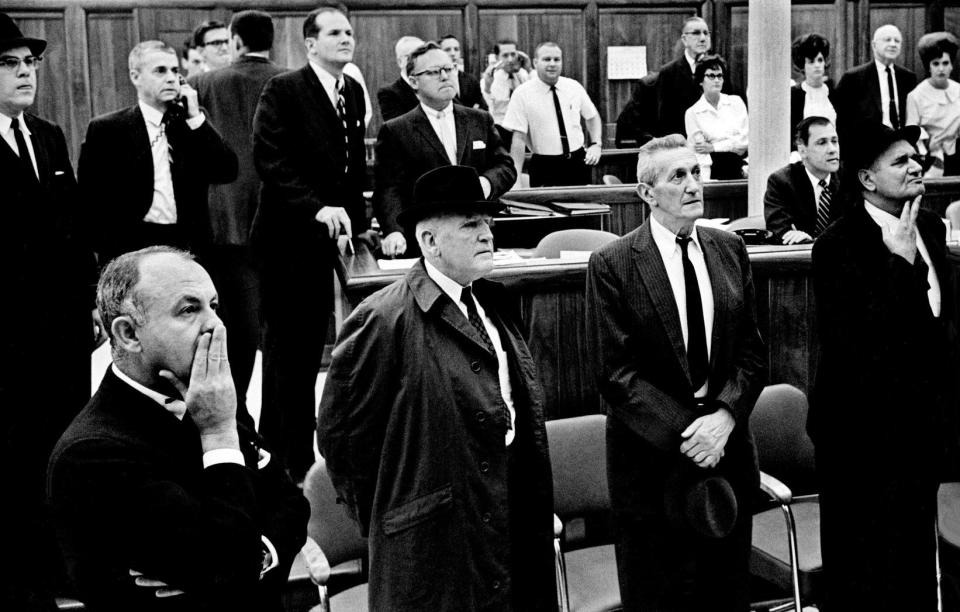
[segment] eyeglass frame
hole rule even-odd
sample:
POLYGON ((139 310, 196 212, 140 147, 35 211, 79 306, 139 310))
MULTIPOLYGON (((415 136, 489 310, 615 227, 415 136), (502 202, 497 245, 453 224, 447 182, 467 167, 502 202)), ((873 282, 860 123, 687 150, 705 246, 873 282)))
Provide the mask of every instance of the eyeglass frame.
POLYGON ((436 78, 440 77, 442 72, 445 72, 449 75, 456 75, 460 68, 455 64, 449 64, 435 68, 430 68, 411 74, 410 76, 418 77, 426 75, 432 78, 436 78))
POLYGON ((0 55, 0 69, 5 69, 15 73, 19 71, 21 64, 25 65, 28 70, 38 70, 43 60, 43 55, 31 55, 21 58, 11 55, 0 55), (16 60, 16 66, 12 63, 16 60))
POLYGON ((698 37, 701 36, 710 36, 712 32, 708 29, 699 29, 686 32, 681 33, 686 36, 686 35, 690 35, 698 37))

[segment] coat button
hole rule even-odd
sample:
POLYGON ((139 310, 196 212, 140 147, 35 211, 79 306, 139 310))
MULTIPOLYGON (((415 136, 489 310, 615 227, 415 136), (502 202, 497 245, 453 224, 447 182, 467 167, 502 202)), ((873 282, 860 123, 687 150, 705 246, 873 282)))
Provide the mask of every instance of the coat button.
POLYGON ((470 366, 472 370, 476 373, 480 371, 481 367, 481 365, 479 361, 473 361, 470 366))
POLYGON ((495 580, 492 584, 492 588, 496 591, 500 589, 501 584, 499 581, 495 580))
POLYGON ((491 521, 492 515, 488 512, 487 512, 482 515, 481 519, 483 523, 487 524, 491 521))
POLYGON ((480 469, 481 473, 487 473, 489 470, 490 466, 488 462, 486 461, 481 461, 480 465, 480 469))
POLYGON ((479 423, 481 423, 485 422, 486 418, 486 414, 482 411, 478 411, 475 415, 476 419, 479 423))

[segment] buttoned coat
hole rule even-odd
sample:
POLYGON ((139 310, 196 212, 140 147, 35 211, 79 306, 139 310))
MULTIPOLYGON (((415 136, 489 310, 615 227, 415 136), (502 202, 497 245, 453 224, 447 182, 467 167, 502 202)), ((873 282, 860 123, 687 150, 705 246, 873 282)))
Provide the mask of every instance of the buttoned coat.
POLYGON ((498 382, 497 362, 462 312, 428 275, 421 260, 401 279, 363 301, 344 323, 326 380, 318 425, 318 443, 340 497, 370 540, 370 607, 375 611, 555 610, 556 598, 552 560, 552 482, 542 410, 542 393, 531 357, 517 325, 516 309, 499 284, 481 280, 473 282, 474 294, 497 325, 509 360, 516 418, 516 440, 507 448, 504 443, 506 421, 498 382))

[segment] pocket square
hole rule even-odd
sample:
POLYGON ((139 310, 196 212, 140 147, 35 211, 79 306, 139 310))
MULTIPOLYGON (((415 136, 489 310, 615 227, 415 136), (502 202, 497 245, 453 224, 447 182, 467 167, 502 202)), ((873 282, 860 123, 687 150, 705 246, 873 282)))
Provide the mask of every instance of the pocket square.
POLYGON ((473 143, 473 150, 478 150, 485 149, 486 145, 484 141, 480 140, 474 140, 473 143))
POLYGON ((65 172, 63 171, 58 170, 54 172, 54 176, 61 176, 65 174, 65 172))

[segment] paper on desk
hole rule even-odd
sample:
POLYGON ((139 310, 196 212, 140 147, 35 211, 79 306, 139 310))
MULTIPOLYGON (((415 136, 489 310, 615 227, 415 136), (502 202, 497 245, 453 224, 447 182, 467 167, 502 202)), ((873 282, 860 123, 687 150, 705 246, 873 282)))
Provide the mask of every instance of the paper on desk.
POLYGON ((729 220, 729 218, 700 218, 695 221, 695 225, 712 228, 723 229, 723 227, 729 220))
POLYGON ((396 259, 378 259, 377 261, 378 267, 382 270, 402 270, 411 268, 418 259, 419 258, 398 258, 396 259))
POLYGON ((560 250, 560 259, 569 262, 588 262, 592 251, 590 251, 560 250))
POLYGON ((508 250, 499 250, 494 252, 493 257, 494 265, 508 265, 524 263, 525 260, 518 254, 515 251, 507 249, 508 250))

